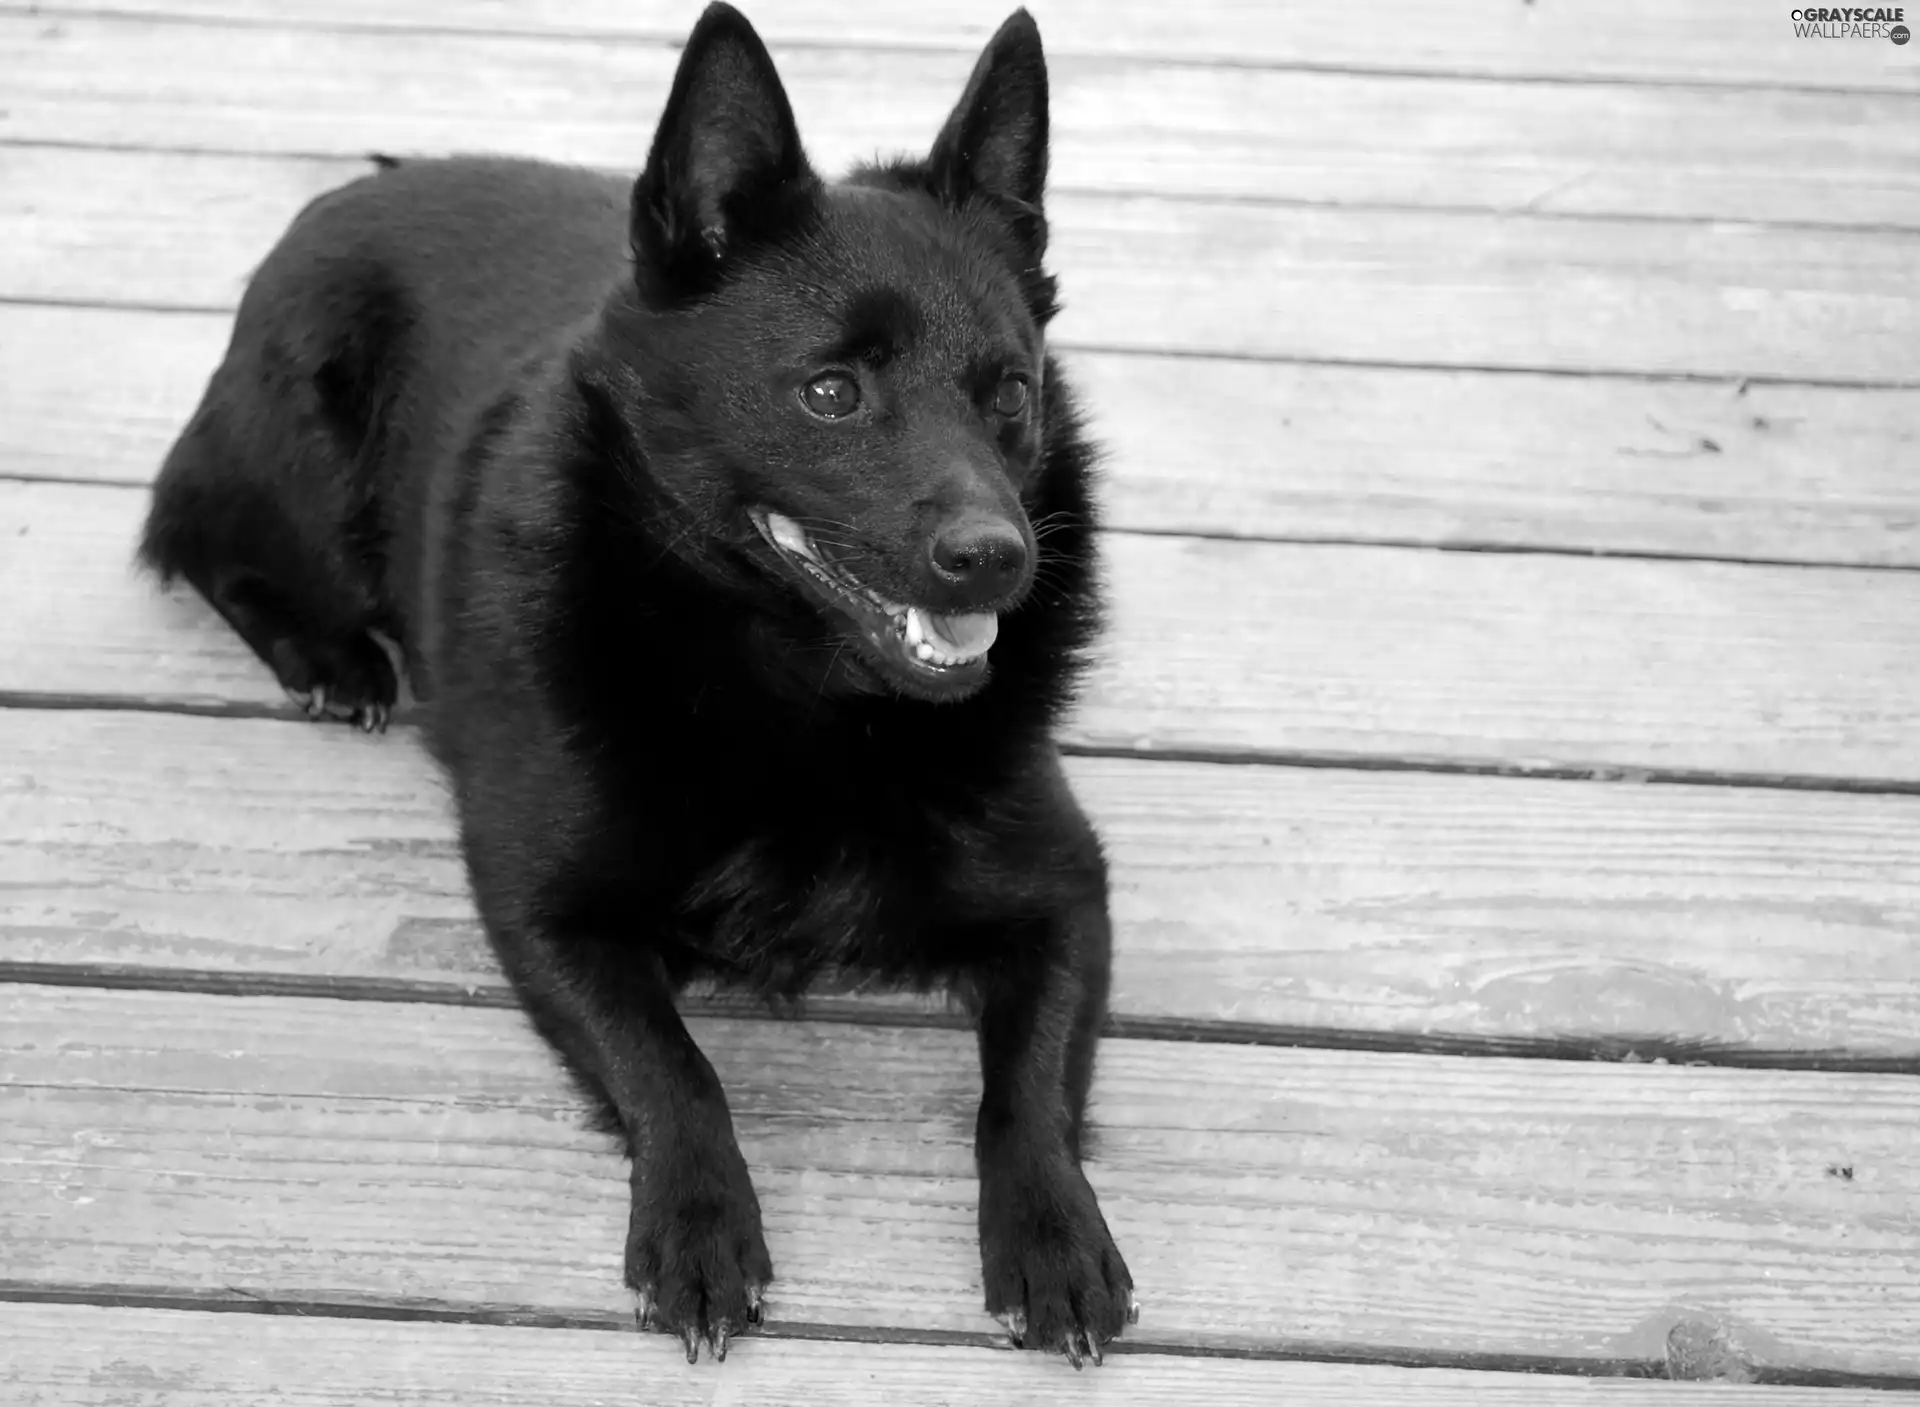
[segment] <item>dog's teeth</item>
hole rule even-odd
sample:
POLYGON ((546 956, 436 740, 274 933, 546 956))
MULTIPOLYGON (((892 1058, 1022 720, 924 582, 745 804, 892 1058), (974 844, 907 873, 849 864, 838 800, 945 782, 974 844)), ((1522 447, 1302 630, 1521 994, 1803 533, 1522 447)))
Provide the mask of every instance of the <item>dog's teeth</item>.
POLYGON ((906 614, 905 631, 907 643, 922 653, 923 659, 932 649, 925 644, 925 634, 923 626, 923 614, 918 608, 909 610, 906 614))
POLYGON ((766 516, 768 531, 777 543, 786 550, 810 561, 817 559, 805 530, 792 520, 780 514, 768 512, 766 516))

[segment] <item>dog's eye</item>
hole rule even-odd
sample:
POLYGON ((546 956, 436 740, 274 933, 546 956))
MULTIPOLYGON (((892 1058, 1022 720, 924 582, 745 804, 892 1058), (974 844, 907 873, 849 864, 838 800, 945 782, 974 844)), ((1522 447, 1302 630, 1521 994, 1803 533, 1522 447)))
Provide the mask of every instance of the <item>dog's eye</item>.
POLYGON ((855 379, 844 373, 835 372, 821 375, 808 382, 801 390, 801 398, 804 405, 812 414, 824 419, 840 419, 849 415, 859 406, 860 390, 855 379))
POLYGON ((999 383, 993 407, 1000 415, 1010 418, 1020 415, 1026 407, 1028 398, 1028 387, 1025 379, 1017 376, 1007 376, 999 383))

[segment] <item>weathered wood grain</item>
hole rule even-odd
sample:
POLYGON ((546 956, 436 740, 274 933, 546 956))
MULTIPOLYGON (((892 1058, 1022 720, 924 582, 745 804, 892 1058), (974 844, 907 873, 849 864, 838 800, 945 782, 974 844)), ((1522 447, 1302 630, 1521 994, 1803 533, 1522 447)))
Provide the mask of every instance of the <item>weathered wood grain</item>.
MULTIPOLYGON (((1049 202, 1054 234, 1049 257, 1062 274, 1067 307, 1055 324, 1063 343, 1112 349, 1443 366, 1773 377, 1914 384, 1920 309, 1912 278, 1914 239, 1898 232, 1717 224, 1696 226, 1401 209, 1290 208, 1234 201, 1177 201, 1066 193, 1049 202)), ((0 298, 204 308, 231 308, 247 275, 305 200, 367 168, 351 161, 0 146, 0 235, 11 256, 0 272, 0 298)))
MULTIPOLYGON (((1515 1040, 1556 1039, 1920 1057, 1920 981, 1912 967, 1912 935, 1920 929, 1920 798, 1591 784, 1070 758, 1068 771, 1111 857, 1117 945, 1112 1008, 1119 1018, 1515 1040)), ((408 730, 380 740, 297 722, 0 710, 0 962, 402 983, 500 992, 504 985, 471 911, 443 786, 408 730)))
MULTIPOLYGON (((1512 76, 1775 84, 1911 92, 1920 87, 1920 66, 1890 44, 1806 41, 1796 38, 1786 10, 1757 9, 1749 0, 1694 0, 1680 7, 1654 0, 1625 0, 1609 6, 1491 6, 1471 0, 1383 0, 1350 17, 1314 0, 1211 0, 1204 6, 1171 7, 1151 0, 1049 0, 1038 12, 1049 53, 1117 54, 1167 61, 1512 76)), ((530 6, 511 0, 412 0, 403 8, 368 0, 123 0, 115 9, 134 14, 237 19, 264 25, 334 26, 575 36, 595 43, 621 40, 677 45, 690 28, 696 5, 588 0, 562 7, 530 6)), ((1000 9, 963 0, 925 0, 909 9, 872 6, 853 11, 824 0, 785 0, 755 7, 751 19, 771 43, 914 49, 934 46, 978 50, 1000 20, 1000 9)), ((39 13, 86 12, 99 8, 85 0, 39 0, 39 13)))
POLYGON ((15 304, 0 306, 0 476, 145 484, 150 481, 205 389, 206 380, 225 352, 231 326, 229 315, 15 304))
MULTIPOLYGON (((1050 66, 1054 189, 1683 218, 1782 220, 1825 225, 1920 225, 1920 132, 1910 96, 1544 84, 1057 57, 1050 66)), ((432 33, 348 33, 148 23, 131 19, 74 17, 55 26, 26 15, 0 18, 0 68, 17 73, 0 135, 18 140, 286 153, 502 151, 633 171, 643 158, 678 55, 665 47, 432 33)), ((874 54, 838 47, 793 49, 779 62, 815 164, 833 173, 884 149, 925 149, 964 86, 974 58, 963 51, 874 54)))
POLYGON ((0 233, 10 257, 0 268, 0 299, 152 306, 168 309, 214 306, 231 311, 253 269, 307 201, 373 168, 369 163, 328 159, 249 160, 227 167, 220 158, 179 154, 102 152, 62 148, 0 147, 0 233))
POLYGON ((1117 527, 1232 535, 1550 548, 1823 562, 1920 566, 1920 392, 1327 366, 1082 353, 1069 364, 1090 399, 1095 430, 1113 446, 1105 496, 1117 527))
MULTIPOLYGON (((1311 754, 1530 767, 1614 767, 1920 781, 1920 588, 1908 573, 1237 542, 1108 534, 1104 543, 1113 597, 1112 627, 1067 736, 1085 746, 1153 752, 1311 754)), ((160 596, 129 565, 146 494, 115 486, 0 481, 0 600, 0 690, 172 702, 286 705, 275 682, 216 616, 183 588, 160 596)))
POLYGON ((1530 765, 1542 762, 1911 780, 1920 773, 1920 583, 1901 573, 1423 552, 1114 536, 1107 541, 1115 604, 1112 644, 1071 727, 1085 745, 1143 750, 1294 750, 1356 758, 1389 756, 1530 765))
MULTIPOLYGON (((1909 1191, 1920 1171, 1920 1107, 1902 1078, 1432 1058, 1108 1040, 1093 1100, 1098 1143, 1088 1169, 1147 1304, 1135 1342, 1281 1348, 1306 1342, 1584 1359, 1657 1358, 1677 1321, 1723 1324, 1756 1365, 1913 1373, 1920 1360, 1908 1330, 1920 1308, 1920 1233, 1909 1191)), ((15 987, 0 993, 0 1067, 8 1086, 9 1158, 0 1163, 0 1226, 16 1286, 109 1285, 618 1315, 625 1174, 517 1013, 429 1006, 15 987)), ((777 1272, 771 1321, 981 1332, 970 1134, 978 1083, 971 1037, 959 1032, 707 1020, 694 1031, 720 1072, 759 1192, 777 1272)))
POLYGON ((763 1407, 867 1407, 938 1402, 943 1407, 1047 1407, 1060 1402, 1108 1407, 1270 1407, 1279 1401, 1304 1407, 1472 1407, 1485 1403, 1549 1407, 1885 1407, 1886 1394, 1866 1391, 1572 1378, 1543 1375, 1116 1352, 1099 1375, 1069 1374, 1059 1365, 987 1348, 754 1339, 737 1340, 724 1368, 686 1365, 655 1343, 611 1332, 55 1305, 0 1303, 0 1334, 8 1343, 9 1381, 18 1407, 251 1407, 270 1400, 306 1407, 355 1407, 385 1399, 426 1407, 599 1407, 644 1395, 647 1407, 710 1407, 741 1402, 763 1407))
MULTIPOLYGON (((1067 357, 1098 436, 1109 447, 1103 485, 1107 522, 1116 528, 1235 536, 1512 546, 1920 567, 1920 391, 1503 375, 1082 352, 1067 357)), ((226 347, 227 316, 94 307, 0 305, 0 476, 148 483, 226 347)))

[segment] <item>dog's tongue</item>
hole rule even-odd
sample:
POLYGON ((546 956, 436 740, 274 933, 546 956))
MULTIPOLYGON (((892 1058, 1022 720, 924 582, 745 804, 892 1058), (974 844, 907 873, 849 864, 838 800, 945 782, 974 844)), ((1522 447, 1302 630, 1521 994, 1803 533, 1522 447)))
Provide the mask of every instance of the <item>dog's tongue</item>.
POLYGON ((958 615, 942 615, 928 612, 925 616, 931 642, 943 649, 946 653, 964 658, 974 658, 987 652, 997 637, 998 622, 996 614, 990 612, 958 615))

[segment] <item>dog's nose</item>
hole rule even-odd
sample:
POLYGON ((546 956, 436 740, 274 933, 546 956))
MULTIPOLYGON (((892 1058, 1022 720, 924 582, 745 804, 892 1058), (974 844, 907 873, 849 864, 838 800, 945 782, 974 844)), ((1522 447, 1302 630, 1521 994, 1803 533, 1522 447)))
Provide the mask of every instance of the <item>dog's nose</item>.
POLYGON ((945 526, 934 537, 930 548, 933 570, 941 582, 973 603, 984 603, 1010 593, 1018 586, 1027 565, 1027 549, 1019 530, 1003 519, 967 516, 945 526))

